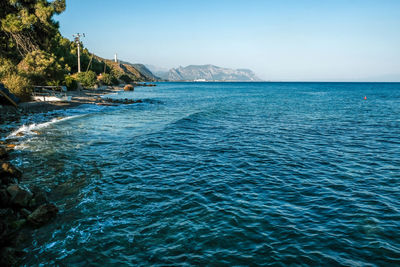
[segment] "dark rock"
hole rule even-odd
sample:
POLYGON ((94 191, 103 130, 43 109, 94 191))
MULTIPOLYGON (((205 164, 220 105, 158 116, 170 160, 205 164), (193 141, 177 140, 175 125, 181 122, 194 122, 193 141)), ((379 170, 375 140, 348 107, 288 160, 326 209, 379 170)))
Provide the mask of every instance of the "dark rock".
POLYGON ((12 241, 11 239, 10 245, 14 247, 21 247, 21 244, 26 244, 31 241, 32 232, 31 234, 32 229, 30 228, 25 227, 20 230, 14 235, 12 241))
POLYGON ((10 198, 5 189, 1 189, 0 192, 0 207, 7 207, 10 203, 10 198))
POLYGON ((4 148, 6 147, 0 146, 0 159, 3 159, 8 157, 8 154, 6 149, 4 148))
POLYGON ((24 208, 23 207, 20 211, 20 214, 25 218, 26 218, 32 213, 30 211, 24 208))
POLYGON ((11 197, 11 203, 22 207, 27 207, 29 204, 33 196, 33 194, 27 189, 25 189, 20 186, 16 184, 14 184, 9 186, 8 185, 7 190, 8 193, 11 197))
POLYGON ((33 186, 32 188, 31 186, 31 192, 33 193, 33 197, 30 203, 29 204, 30 207, 34 209, 44 204, 49 203, 47 196, 47 192, 41 188, 37 186, 33 186))
POLYGON ((0 221, 0 247, 2 247, 2 245, 8 240, 6 240, 8 229, 8 227, 6 223, 2 221, 0 221))
POLYGON ((9 243, 10 240, 12 240, 12 237, 15 232, 14 230, 10 228, 10 225, 14 223, 14 222, 18 220, 17 216, 15 214, 12 209, 8 208, 9 209, 0 209, 0 216, 1 220, 0 221, 1 225, 0 242, 0 247, 1 247, 5 244, 9 243))
POLYGON ((7 162, 3 162, 1 166, 1 169, 4 173, 8 174, 13 177, 20 178, 22 177, 22 172, 16 167, 11 164, 12 163, 7 162))
POLYGON ((4 172, 0 170, 0 184, 7 186, 10 184, 16 184, 20 181, 16 178, 12 177, 7 173, 4 172))
POLYGON ((48 204, 44 204, 40 206, 35 210, 28 216, 28 221, 35 226, 39 227, 40 226, 45 224, 55 217, 58 212, 58 208, 53 204, 52 203, 48 204))
POLYGON ((0 218, 3 220, 1 221, 6 221, 6 218, 13 215, 13 212, 11 208, 3 208, 5 209, 0 209, 0 218))
POLYGON ((26 253, 22 251, 9 247, 5 247, 0 250, 0 265, 3 266, 16 266, 20 260, 26 253))
POLYGON ((14 231, 17 231, 21 229, 24 224, 25 224, 27 220, 25 219, 20 219, 15 221, 14 221, 10 223, 9 228, 14 231))

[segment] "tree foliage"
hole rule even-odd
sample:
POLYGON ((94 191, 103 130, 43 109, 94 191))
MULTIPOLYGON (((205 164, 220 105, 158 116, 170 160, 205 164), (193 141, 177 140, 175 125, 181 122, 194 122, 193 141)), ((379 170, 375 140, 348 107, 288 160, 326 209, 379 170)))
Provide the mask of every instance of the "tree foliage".
POLYGON ((59 14, 65 10, 65 0, 55 0, 51 2, 44 0, 2 0, 0 6, 0 15, 1 29, 2 33, 0 38, 1 40, 9 43, 5 48, 13 50, 11 52, 17 52, 22 59, 28 54, 36 50, 47 50, 51 40, 58 31, 58 22, 54 21, 52 17, 56 14, 59 14))
POLYGON ((77 81, 74 77, 70 75, 66 75, 64 79, 63 85, 67 86, 68 90, 77 90, 78 86, 78 82, 77 81))
POLYGON ((103 84, 108 85, 118 85, 119 83, 118 79, 114 76, 113 75, 108 73, 104 73, 104 75, 103 73, 100 79, 103 84))
POLYGON ((15 65, 11 60, 6 58, 0 57, 0 80, 4 79, 3 78, 8 76, 17 72, 17 69, 15 65))
POLYGON ((125 74, 124 74, 120 76, 119 79, 126 83, 129 83, 133 81, 131 77, 125 74))
POLYGON ((77 80, 83 85, 81 86, 88 87, 92 87, 96 84, 97 80, 97 76, 95 72, 91 71, 86 71, 88 72, 82 72, 77 74, 77 80))
MULTIPOLYGON (((65 38, 58 32, 53 39, 51 45, 51 49, 50 49, 59 60, 62 65, 70 72, 74 73, 78 71, 77 58, 77 44, 65 38)), ((92 54, 86 49, 82 43, 80 43, 81 51, 80 55, 81 67, 82 71, 91 70, 97 73, 100 73, 104 71, 104 63, 99 60, 95 57, 92 58, 92 54)), ((108 67, 106 67, 106 71, 111 69, 108 67)))
MULTIPOLYGON (((62 36, 59 31, 59 24, 53 19, 54 15, 62 13, 66 9, 66 4, 65 0, 0 0, 0 81, 13 88, 13 91, 25 95, 33 85, 52 85, 67 84, 73 88, 76 86, 76 80, 67 74, 75 73, 78 69, 77 62, 77 44, 62 36), (16 90, 19 85, 20 89, 16 90)), ((78 78, 84 86, 93 86, 96 81, 96 73, 106 72, 110 72, 110 68, 103 62, 92 55, 80 42, 81 52, 81 69, 88 72, 84 74, 79 74, 78 78)))
POLYGON ((27 54, 25 58, 19 63, 18 68, 19 72, 30 78, 35 84, 43 84, 45 83, 54 85, 63 79, 65 74, 67 70, 61 66, 54 54, 50 54, 41 50, 37 50, 27 54))

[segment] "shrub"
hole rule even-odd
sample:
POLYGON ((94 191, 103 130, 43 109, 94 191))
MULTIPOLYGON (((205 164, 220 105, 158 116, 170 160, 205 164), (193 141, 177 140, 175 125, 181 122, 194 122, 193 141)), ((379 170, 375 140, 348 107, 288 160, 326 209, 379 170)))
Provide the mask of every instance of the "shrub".
POLYGON ((96 83, 97 82, 97 78, 96 73, 92 71, 87 71, 89 72, 82 72, 77 74, 77 80, 81 83, 83 87, 93 87, 96 83))
POLYGON ((120 83, 120 82, 114 75, 112 78, 112 84, 115 85, 119 85, 120 83))
POLYGON ((101 82, 106 85, 112 85, 112 76, 111 74, 103 73, 100 78, 101 82))
POLYGON ((101 80, 103 84, 108 85, 118 85, 119 83, 118 79, 112 74, 105 73, 103 74, 102 75, 100 79, 101 80))
POLYGON ((132 82, 132 81, 131 77, 125 74, 124 74, 120 76, 119 79, 126 83, 128 83, 132 82))
POLYGON ((67 86, 68 90, 77 90, 78 86, 78 83, 75 78, 69 75, 66 75, 64 81, 64 85, 67 86))
POLYGON ((27 78, 23 76, 14 73, 8 75, 2 79, 2 82, 5 86, 12 93, 18 97, 23 101, 30 101, 31 99, 32 86, 31 81, 27 78))
POLYGON ((0 57, 0 80, 5 77, 6 77, 12 74, 17 72, 17 69, 15 65, 11 60, 4 58, 0 57))

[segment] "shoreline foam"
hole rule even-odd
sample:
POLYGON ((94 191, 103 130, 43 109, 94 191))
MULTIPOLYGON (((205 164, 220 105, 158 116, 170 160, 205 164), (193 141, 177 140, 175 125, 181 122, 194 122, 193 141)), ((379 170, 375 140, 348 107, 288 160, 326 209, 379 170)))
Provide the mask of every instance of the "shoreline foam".
MULTIPOLYGON (((68 93, 73 99, 69 102, 37 102, 39 101, 21 103, 18 109, 6 107, 2 107, 0 110, 0 140, 4 140, 12 133, 24 125, 37 123, 32 115, 41 113, 45 114, 54 111, 71 109, 76 108, 84 104, 95 104, 104 101, 102 96, 124 90, 123 87, 117 86, 119 87, 111 87, 100 90, 92 90, 70 91, 68 93), (24 118, 24 122, 20 121, 24 118)), ((59 116, 55 115, 52 119, 52 114, 49 114, 50 120, 59 116)))

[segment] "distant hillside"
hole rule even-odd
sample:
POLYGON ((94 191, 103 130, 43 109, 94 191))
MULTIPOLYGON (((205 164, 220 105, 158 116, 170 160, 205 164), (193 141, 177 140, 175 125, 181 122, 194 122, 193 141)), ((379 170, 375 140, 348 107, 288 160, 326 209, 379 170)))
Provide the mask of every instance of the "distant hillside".
POLYGON ((142 81, 140 82, 149 81, 153 82, 156 81, 160 81, 160 78, 153 75, 153 73, 142 64, 133 64, 128 62, 122 61, 118 62, 118 63, 112 60, 104 59, 99 57, 95 57, 100 61, 105 62, 107 66, 115 71, 121 75, 123 74, 127 75, 134 81, 142 81))
POLYGON ((145 77, 150 81, 157 81, 161 80, 161 79, 152 73, 145 65, 136 63, 134 64, 128 62, 122 61, 120 62, 125 65, 131 66, 141 73, 141 74, 145 77))
POLYGON ((154 75, 161 78, 162 77, 167 77, 169 70, 168 68, 165 68, 153 65, 147 64, 146 63, 146 68, 150 70, 154 75))
POLYGON ((236 69, 223 68, 212 65, 192 65, 185 67, 174 68, 165 73, 159 73, 161 79, 165 79, 171 81, 233 81, 260 81, 253 71, 246 69, 236 69))

